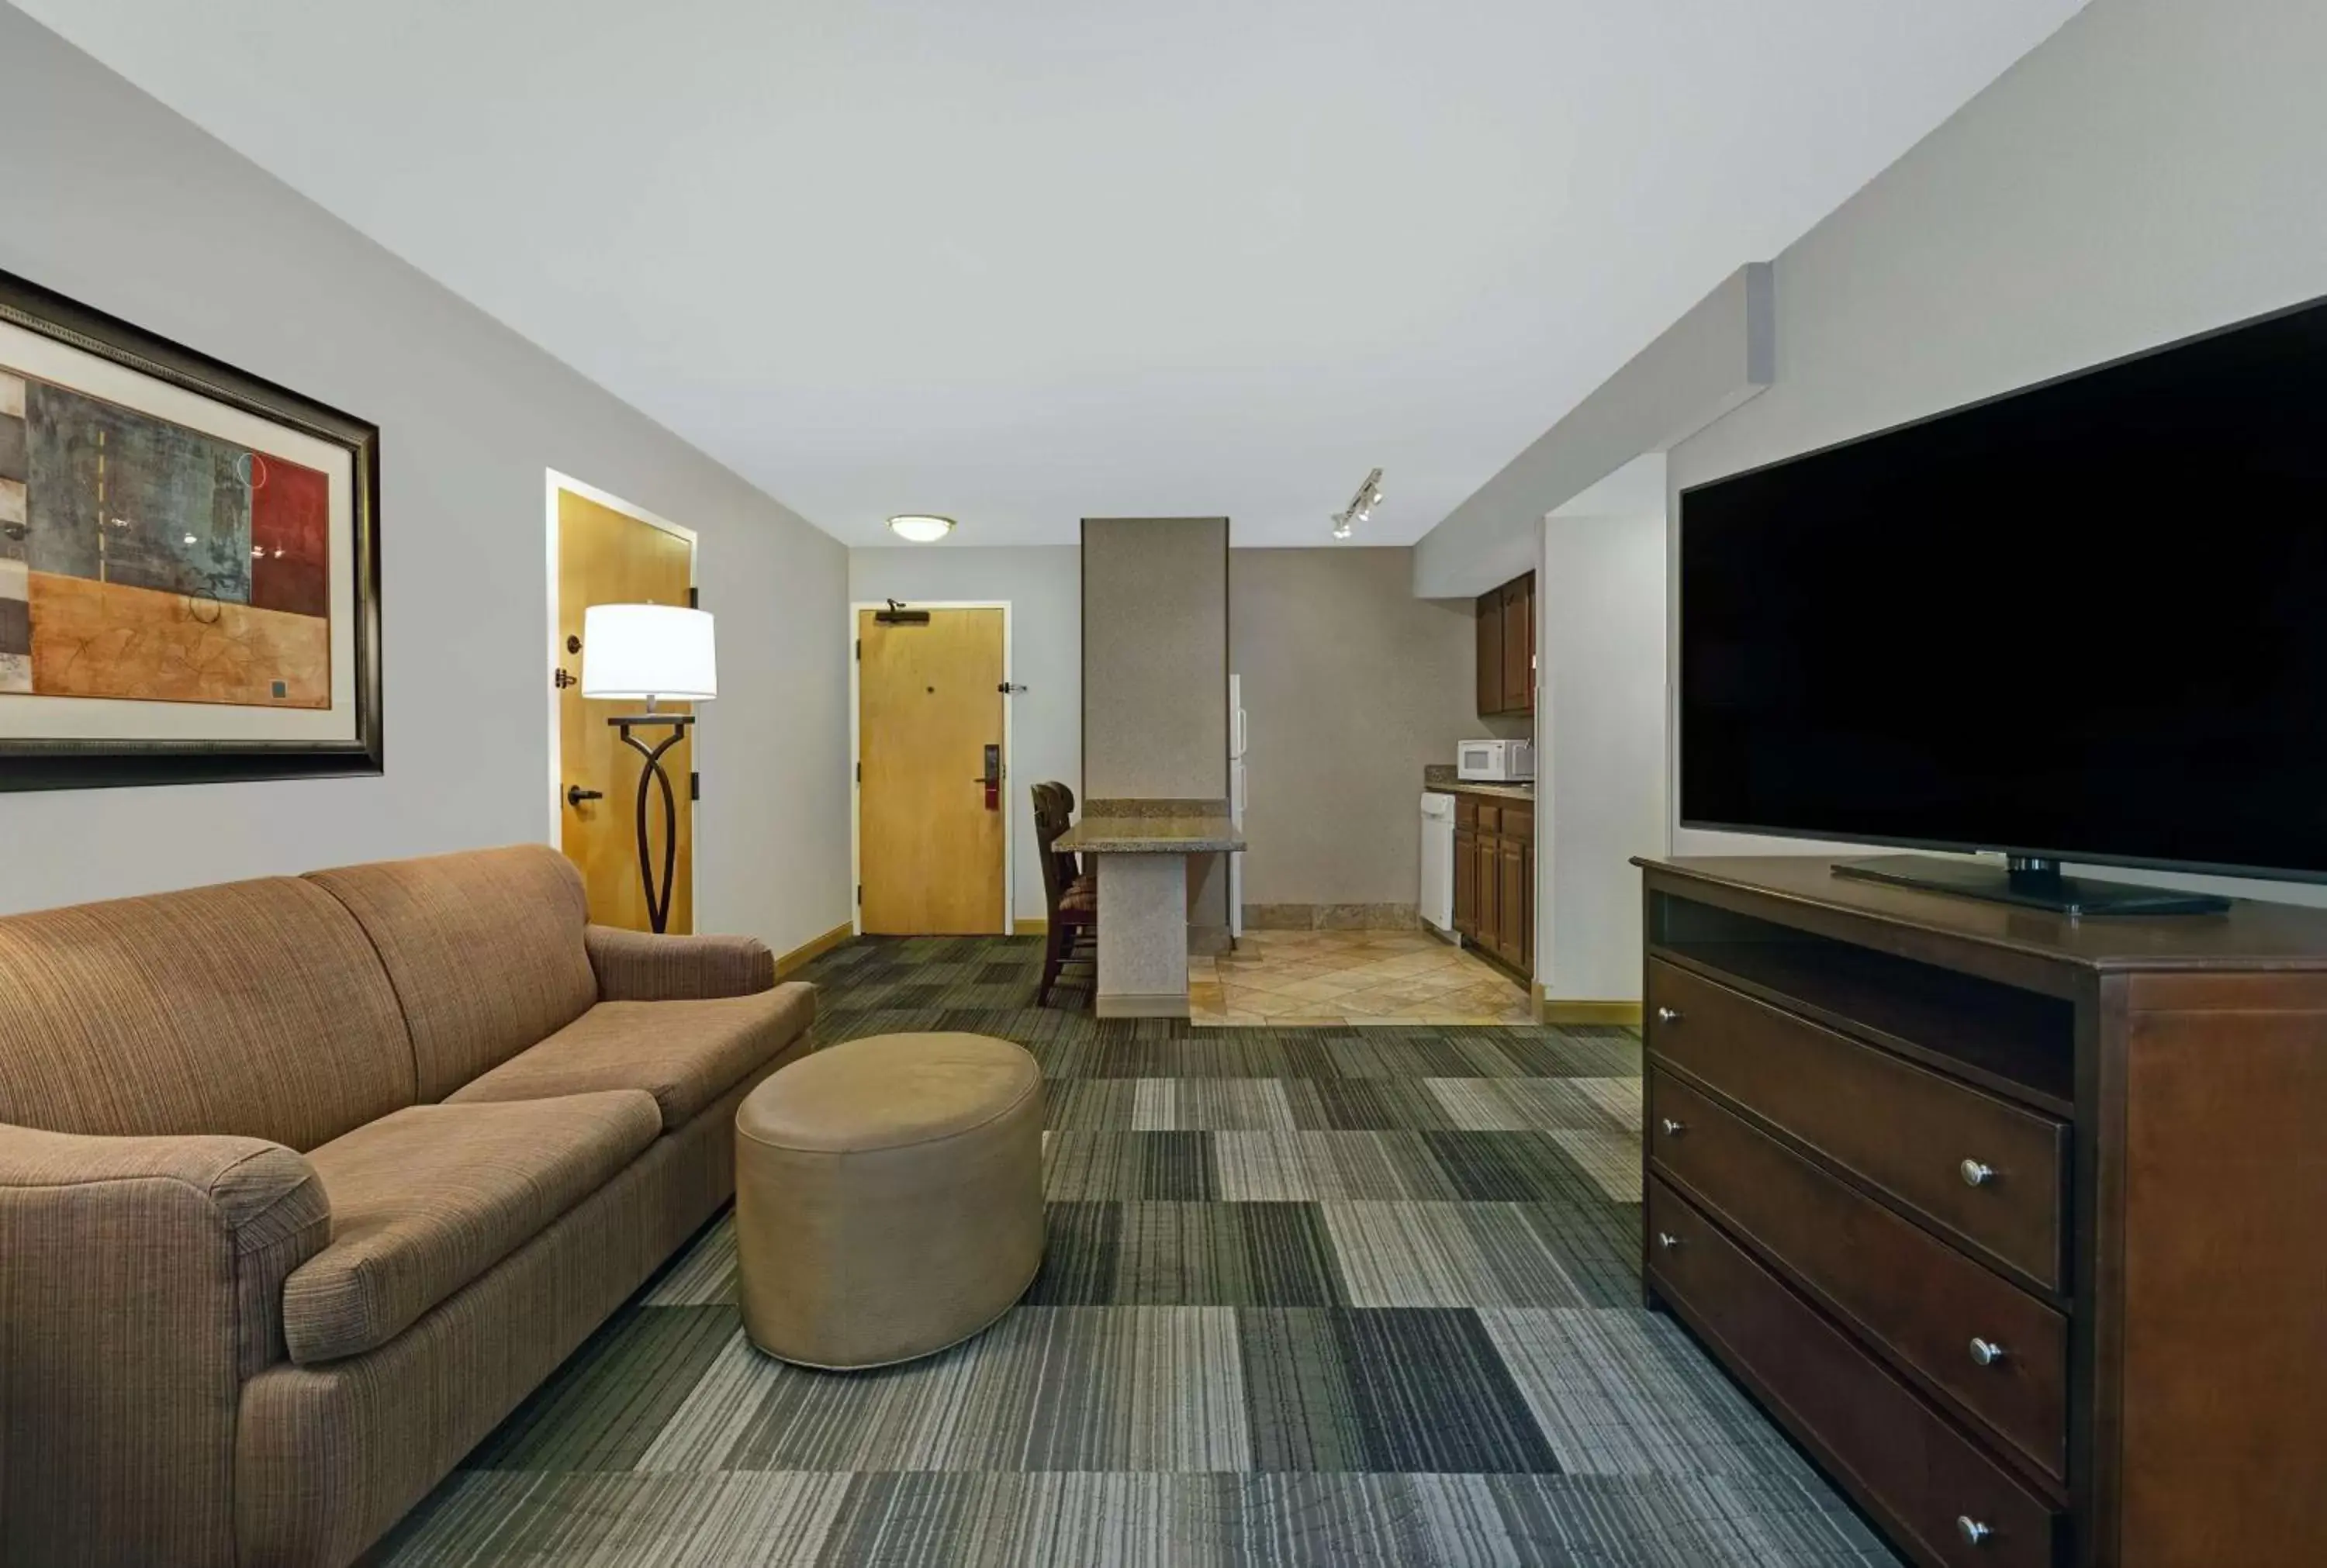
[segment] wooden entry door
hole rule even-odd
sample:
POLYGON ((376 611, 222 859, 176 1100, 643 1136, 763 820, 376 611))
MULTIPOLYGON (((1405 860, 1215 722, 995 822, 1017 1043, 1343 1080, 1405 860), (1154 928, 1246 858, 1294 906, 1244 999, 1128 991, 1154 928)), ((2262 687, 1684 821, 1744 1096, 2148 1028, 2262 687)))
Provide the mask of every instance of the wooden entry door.
MULTIPOLYGON (((644 931, 650 926, 638 851, 636 816, 643 759, 623 743, 607 719, 640 705, 584 700, 579 693, 583 654, 577 649, 587 606, 603 603, 689 604, 694 578, 694 542, 688 537, 563 489, 556 494, 558 526, 558 591, 555 633, 556 667, 573 680, 558 686, 560 846, 584 874, 591 918, 598 923, 644 931)), ((692 732, 662 757, 676 797, 678 849, 667 929, 673 934, 692 931, 691 806, 692 732)), ((659 789, 648 800, 650 850, 658 878, 666 839, 659 789)), ((650 729, 635 732, 651 748, 669 733, 650 729)), ((688 713, 688 705, 668 704, 664 711, 688 713)))
POLYGON ((858 611, 859 707, 859 855, 862 928, 866 933, 901 935, 1005 932, 1005 831, 1010 791, 1005 746, 1005 612, 999 608, 930 609, 927 623, 883 623, 870 609, 858 611), (993 750, 994 789, 989 805, 987 748, 993 750))

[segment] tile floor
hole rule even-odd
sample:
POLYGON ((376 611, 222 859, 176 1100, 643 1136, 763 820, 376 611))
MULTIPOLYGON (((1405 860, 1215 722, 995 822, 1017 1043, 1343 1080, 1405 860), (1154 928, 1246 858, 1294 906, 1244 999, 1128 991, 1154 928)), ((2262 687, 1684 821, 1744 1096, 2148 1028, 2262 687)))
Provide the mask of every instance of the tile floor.
POLYGON ((1525 1024, 1532 1022, 1526 991, 1518 982, 1471 953, 1421 929, 1248 931, 1234 951, 1191 962, 1191 1022, 1199 1026, 1413 1025, 1525 1024))

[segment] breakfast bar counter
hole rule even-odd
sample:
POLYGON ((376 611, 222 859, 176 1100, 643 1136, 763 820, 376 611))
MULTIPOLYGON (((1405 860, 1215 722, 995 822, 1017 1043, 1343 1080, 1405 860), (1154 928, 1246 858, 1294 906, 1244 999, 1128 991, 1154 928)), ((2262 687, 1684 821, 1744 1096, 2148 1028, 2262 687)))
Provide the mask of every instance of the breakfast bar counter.
POLYGON ((1098 913, 1095 1012, 1102 1018, 1188 1016, 1187 856, 1243 850, 1245 843, 1222 801, 1154 800, 1097 800, 1088 803, 1083 817, 1056 841, 1055 849, 1093 856, 1098 913))

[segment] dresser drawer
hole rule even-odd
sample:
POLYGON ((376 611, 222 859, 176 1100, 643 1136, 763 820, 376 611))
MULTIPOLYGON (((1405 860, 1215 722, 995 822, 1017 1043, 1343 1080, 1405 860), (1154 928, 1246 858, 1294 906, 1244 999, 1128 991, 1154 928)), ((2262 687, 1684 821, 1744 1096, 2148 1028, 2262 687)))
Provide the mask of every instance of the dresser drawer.
POLYGON ((2042 1499, 1987 1456, 1920 1396, 1663 1182, 1651 1178, 1647 1191, 1650 1283, 1763 1397, 1784 1424, 1807 1442, 1860 1503, 1915 1545, 1926 1560, 1957 1568, 2047 1568, 2056 1561, 2057 1514, 2042 1499))
POLYGON ((2066 1318, 1970 1257, 1815 1166, 1659 1069, 1649 1072, 1647 1134, 1653 1169, 1676 1179, 1731 1227, 1783 1264, 1785 1270, 1883 1350, 1945 1392, 1982 1425, 2052 1476, 2066 1479, 2066 1318))
POLYGON ((1716 1089, 1966 1241, 2047 1288, 2062 1288, 2063 1199, 2069 1132, 2066 1125, 1855 1041, 1673 965, 1652 959, 1648 965, 1647 1041, 1649 1053, 1716 1089))

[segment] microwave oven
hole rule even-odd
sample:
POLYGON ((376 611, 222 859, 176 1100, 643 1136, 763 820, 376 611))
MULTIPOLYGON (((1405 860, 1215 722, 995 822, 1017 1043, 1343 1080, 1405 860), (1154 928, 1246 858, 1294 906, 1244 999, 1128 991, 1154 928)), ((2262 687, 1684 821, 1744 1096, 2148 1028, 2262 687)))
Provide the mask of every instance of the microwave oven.
POLYGON ((1485 739, 1458 742, 1457 776, 1463 780, 1503 781, 1533 779, 1535 773, 1533 743, 1528 741, 1485 739))

